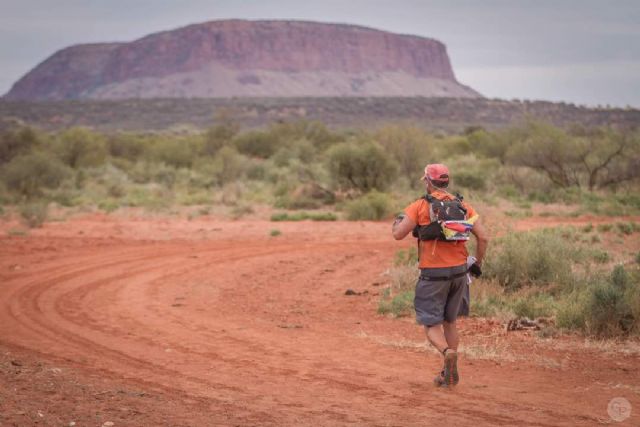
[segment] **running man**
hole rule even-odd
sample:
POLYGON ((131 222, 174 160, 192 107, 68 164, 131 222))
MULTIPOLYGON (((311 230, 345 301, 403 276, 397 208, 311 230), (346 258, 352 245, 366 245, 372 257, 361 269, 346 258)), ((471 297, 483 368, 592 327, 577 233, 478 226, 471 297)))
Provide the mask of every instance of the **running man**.
POLYGON ((395 240, 401 240, 413 231, 413 235, 418 238, 418 250, 420 277, 416 285, 414 302, 417 323, 424 325, 428 341, 444 356, 444 368, 433 381, 438 386, 450 386, 458 384, 457 353, 459 341, 456 325, 456 318, 460 315, 468 315, 468 303, 465 308, 467 313, 461 312, 464 297, 468 298, 468 271, 477 276, 481 275, 481 267, 488 243, 488 239, 474 209, 458 195, 452 195, 445 190, 449 183, 449 169, 443 164, 430 164, 425 167, 425 172, 423 178, 427 195, 409 205, 393 224, 392 233, 395 240), (476 262, 469 268, 467 264, 468 253, 466 247, 466 241, 470 233, 474 235, 477 241, 476 262))

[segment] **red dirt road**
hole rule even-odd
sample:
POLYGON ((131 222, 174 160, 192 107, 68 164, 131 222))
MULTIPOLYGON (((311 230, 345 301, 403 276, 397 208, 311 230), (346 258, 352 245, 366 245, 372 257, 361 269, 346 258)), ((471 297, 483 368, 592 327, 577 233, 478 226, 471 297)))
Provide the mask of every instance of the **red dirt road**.
POLYGON ((441 362, 438 355, 425 349, 423 332, 409 319, 394 319, 376 314, 378 296, 389 280, 383 273, 390 266, 395 250, 413 243, 392 241, 387 223, 283 223, 199 220, 122 219, 93 216, 49 225, 26 236, 2 235, 0 246, 0 426, 56 425, 99 426, 109 420, 116 426, 178 425, 460 425, 486 426, 505 425, 562 426, 609 424, 637 426, 640 421, 640 353, 584 346, 580 338, 566 337, 548 342, 524 333, 505 333, 497 323, 479 319, 462 319, 462 343, 475 343, 461 354, 461 384, 453 390, 434 389, 430 383, 441 362), (620 424, 610 420, 606 406, 613 397, 625 397, 634 407, 630 418, 620 424), (355 296, 343 295, 347 287, 362 293, 355 296), (269 237, 272 228, 278 228, 283 235, 269 237))

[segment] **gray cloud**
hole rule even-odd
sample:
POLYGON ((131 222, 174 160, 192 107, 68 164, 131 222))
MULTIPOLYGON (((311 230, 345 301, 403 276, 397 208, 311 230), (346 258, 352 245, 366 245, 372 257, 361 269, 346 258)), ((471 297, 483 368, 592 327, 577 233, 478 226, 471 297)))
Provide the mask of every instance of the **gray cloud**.
POLYGON ((75 0, 4 0, 0 20, 0 92, 4 93, 23 74, 57 50, 72 44, 105 41, 129 41, 154 32, 214 19, 240 18, 253 19, 297 19, 358 24, 396 32, 422 35, 439 39, 446 44, 458 79, 490 97, 562 100, 584 104, 640 105, 640 2, 629 0, 608 1, 584 0, 551 1, 483 0, 436 1, 420 0, 328 0, 309 2, 286 0, 261 1, 247 0, 210 1, 206 0, 109 0, 97 1, 75 0))

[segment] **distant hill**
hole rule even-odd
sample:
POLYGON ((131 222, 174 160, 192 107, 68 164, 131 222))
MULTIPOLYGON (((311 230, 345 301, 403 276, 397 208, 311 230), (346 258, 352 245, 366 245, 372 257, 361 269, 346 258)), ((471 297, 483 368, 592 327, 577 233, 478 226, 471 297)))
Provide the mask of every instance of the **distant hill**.
POLYGON ((353 25, 290 21, 264 21, 224 20, 191 25, 174 30, 152 34, 132 42, 76 45, 58 51, 17 81, 4 98, 11 100, 54 100, 77 99, 256 97, 356 96, 412 96, 474 98, 481 97, 476 91, 457 82, 444 44, 436 40, 417 36, 396 34, 353 25))
POLYGON ((507 101, 487 99, 414 98, 345 97, 331 98, 246 98, 224 99, 165 99, 92 101, 86 100, 34 102, 18 101, 0 101, 0 130, 20 123, 32 125, 47 130, 52 130, 75 126, 86 126, 105 131, 160 131, 168 129, 201 129, 212 125, 214 116, 223 111, 245 129, 259 127, 275 121, 319 120, 334 128, 359 128, 380 126, 386 122, 401 122, 416 125, 426 129, 448 132, 460 132, 470 125, 494 129, 516 124, 529 118, 542 120, 564 127, 574 124, 589 126, 616 126, 628 128, 640 126, 640 110, 634 109, 587 108, 564 103, 507 101))

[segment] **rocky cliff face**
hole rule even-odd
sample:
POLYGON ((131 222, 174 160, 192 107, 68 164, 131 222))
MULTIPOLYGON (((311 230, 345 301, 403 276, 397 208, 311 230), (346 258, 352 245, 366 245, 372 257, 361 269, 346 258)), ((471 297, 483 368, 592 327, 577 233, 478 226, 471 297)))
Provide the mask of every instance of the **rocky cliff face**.
POLYGON ((421 37, 395 34, 356 26, 292 21, 256 21, 228 20, 202 23, 170 31, 153 34, 129 43, 78 45, 58 51, 19 80, 5 97, 11 99, 143 98, 158 97, 300 96, 415 96, 478 97, 478 93, 456 82, 444 44, 438 41, 421 37))

